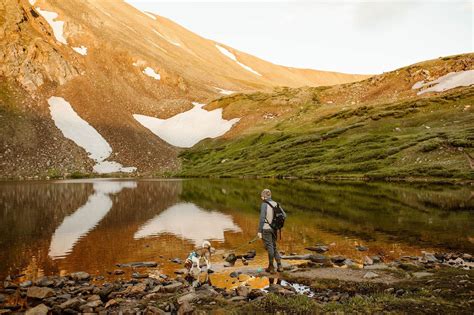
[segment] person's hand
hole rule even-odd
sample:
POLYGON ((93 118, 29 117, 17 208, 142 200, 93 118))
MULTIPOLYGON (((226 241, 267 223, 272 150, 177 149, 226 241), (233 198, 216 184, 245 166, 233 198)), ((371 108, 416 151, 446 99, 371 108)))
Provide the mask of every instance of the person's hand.
POLYGON ((259 239, 262 239, 262 233, 258 232, 257 235, 259 239))

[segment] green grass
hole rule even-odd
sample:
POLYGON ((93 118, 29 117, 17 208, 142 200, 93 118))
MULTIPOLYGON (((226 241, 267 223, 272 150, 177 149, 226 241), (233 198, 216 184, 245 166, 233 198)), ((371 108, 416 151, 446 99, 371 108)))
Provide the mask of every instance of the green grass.
MULTIPOLYGON (((467 89, 445 95, 411 101, 407 101, 376 106, 364 106, 313 119, 297 120, 286 120, 278 123, 278 132, 272 124, 265 130, 256 127, 255 132, 231 139, 206 140, 181 154, 182 169, 178 176, 214 176, 218 177, 239 176, 257 176, 280 177, 293 176, 307 178, 331 176, 382 178, 433 177, 437 178, 474 179, 474 171, 470 169, 468 161, 461 150, 474 151, 474 116, 471 111, 465 111, 464 106, 472 104, 474 100, 474 89, 467 89)), ((317 116, 317 106, 309 110, 306 116, 317 116)), ((258 93, 254 98, 257 106, 262 93, 258 93)))

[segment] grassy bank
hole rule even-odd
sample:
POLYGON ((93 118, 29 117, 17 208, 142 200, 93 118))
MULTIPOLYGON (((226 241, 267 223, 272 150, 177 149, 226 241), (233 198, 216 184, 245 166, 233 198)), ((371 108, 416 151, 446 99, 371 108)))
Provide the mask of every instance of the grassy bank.
MULTIPOLYGON (((228 139, 206 140, 181 154, 183 166, 180 176, 264 176, 289 177, 293 176, 310 178, 333 177, 380 179, 391 178, 395 179, 420 178, 467 180, 474 180, 474 172, 470 165, 470 158, 473 154, 474 144, 474 116, 470 107, 474 100, 474 88, 458 90, 439 96, 344 109, 324 116, 317 102, 312 104, 302 104, 303 114, 271 124, 264 128, 260 126, 247 133, 228 139)), ((315 89, 313 98, 317 99, 321 89, 315 89)), ((254 105, 258 107, 258 99, 254 105)))

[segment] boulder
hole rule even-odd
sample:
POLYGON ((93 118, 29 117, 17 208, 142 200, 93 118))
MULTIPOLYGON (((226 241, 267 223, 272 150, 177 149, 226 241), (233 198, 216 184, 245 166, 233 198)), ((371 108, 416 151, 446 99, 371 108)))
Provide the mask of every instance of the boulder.
POLYGON ((31 282, 33 281, 26 280, 28 281, 21 282, 19 286, 22 288, 24 288, 31 287, 33 283, 31 282))
POLYGON ((27 298, 43 299, 54 296, 55 295, 55 291, 53 289, 45 287, 41 287, 33 286, 34 287, 29 287, 27 291, 27 298))
POLYGON ((311 251, 314 251, 318 253, 324 253, 328 251, 330 249, 326 246, 322 245, 317 245, 319 246, 309 247, 304 248, 311 251))
POLYGON ((184 302, 180 307, 178 310, 178 315, 190 314, 193 313, 194 309, 189 302, 184 302))
POLYGON ((28 309, 25 313, 25 315, 47 315, 49 310, 49 309, 46 305, 42 304, 40 304, 36 306, 36 307, 28 309))
POLYGON ((150 277, 149 276, 149 275, 144 273, 144 274, 138 272, 134 272, 132 275, 132 278, 138 279, 142 279, 150 277))
POLYGON ((346 259, 344 256, 337 255, 339 256, 335 256, 331 257, 331 261, 335 264, 338 265, 342 265, 343 263, 346 259))
POLYGON ((195 292, 191 292, 191 293, 186 294, 182 296, 177 299, 178 304, 180 304, 180 305, 186 302, 190 303, 198 298, 198 296, 195 292))

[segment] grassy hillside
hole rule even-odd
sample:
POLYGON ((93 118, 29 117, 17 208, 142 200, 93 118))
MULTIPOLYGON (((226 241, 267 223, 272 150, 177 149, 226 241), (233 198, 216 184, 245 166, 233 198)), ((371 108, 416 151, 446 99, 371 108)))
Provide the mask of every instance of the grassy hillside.
MULTIPOLYGON (((244 111, 248 108, 259 108, 272 105, 271 100, 282 96, 294 103, 278 107, 280 111, 274 117, 266 115, 262 121, 247 122, 245 131, 225 138, 204 141, 181 155, 183 166, 180 176, 279 176, 322 177, 331 176, 380 178, 391 177, 421 177, 463 179, 474 179, 474 173, 470 156, 474 156, 474 115, 472 111, 474 100, 474 87, 459 88, 440 94, 432 94, 422 97, 412 96, 396 98, 392 101, 381 94, 374 98, 348 105, 333 104, 322 101, 331 92, 329 88, 284 89, 271 94, 260 93, 234 96, 231 100, 222 100, 221 104, 227 102, 223 107, 236 104, 244 111), (304 92, 305 98, 297 97, 304 92)), ((355 90, 347 85, 342 91, 355 90)))

